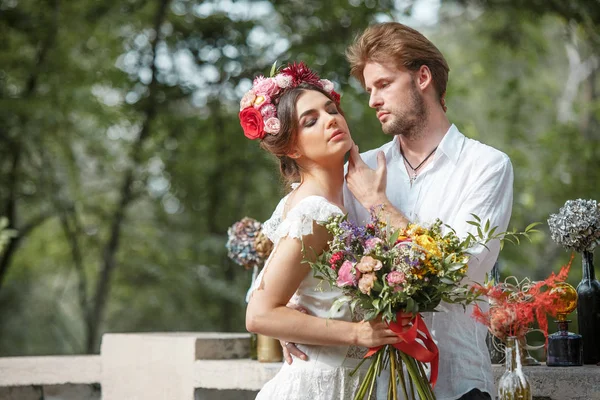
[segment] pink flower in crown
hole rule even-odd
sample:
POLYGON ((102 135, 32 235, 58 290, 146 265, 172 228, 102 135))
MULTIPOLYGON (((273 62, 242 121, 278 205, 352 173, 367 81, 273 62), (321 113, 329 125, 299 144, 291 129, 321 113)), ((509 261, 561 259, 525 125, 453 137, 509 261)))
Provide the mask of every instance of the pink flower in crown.
POLYGON ((259 95, 266 95, 272 97, 278 93, 279 87, 276 82, 274 78, 265 78, 258 80, 255 84, 253 88, 254 92, 259 95))
POLYGON ((253 81, 253 88, 259 84, 262 81, 268 78, 262 75, 258 75, 253 81))
POLYGON ((278 86, 283 89, 289 87, 292 83, 292 77, 286 74, 278 74, 274 78, 278 86))
POLYGON ((360 276, 360 272, 356 271, 353 274, 353 265, 350 261, 346 260, 339 269, 338 276, 336 283, 338 287, 352 286, 356 287, 357 283, 360 276))
POLYGON ((321 79, 320 82, 323 88, 326 92, 330 93, 334 90, 334 86, 332 82, 330 80, 326 79, 321 79))
POLYGON ((260 94, 262 95, 257 95, 253 103, 255 109, 260 110, 260 109, 263 105, 270 104, 271 100, 269 96, 265 94, 260 94))
POLYGON ((402 284, 406 282, 406 277, 404 273, 399 271, 391 271, 387 276, 387 281, 390 286, 397 286, 402 284))
POLYGON ((276 107, 272 104, 264 104, 260 109, 261 114, 265 120, 269 120, 268 119, 276 116, 276 107))
POLYGON ((240 111, 248 107, 252 106, 256 97, 255 93, 251 90, 247 92, 246 92, 240 102, 240 111))
POLYGON ((271 117, 265 121, 265 125, 264 129, 266 133, 273 134, 278 134, 280 130, 280 121, 279 119, 275 117, 271 117))

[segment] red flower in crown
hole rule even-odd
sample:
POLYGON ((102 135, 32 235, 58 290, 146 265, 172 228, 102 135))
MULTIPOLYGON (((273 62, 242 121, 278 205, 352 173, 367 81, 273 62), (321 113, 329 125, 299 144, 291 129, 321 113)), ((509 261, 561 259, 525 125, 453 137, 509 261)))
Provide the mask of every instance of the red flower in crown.
POLYGON ((281 70, 280 73, 285 74, 292 77, 292 87, 295 87, 302 83, 307 83, 322 88, 322 84, 318 75, 307 66, 304 62, 296 63, 294 62, 281 70))
POLYGON ((265 136, 264 127, 264 122, 261 114, 258 110, 253 107, 248 107, 239 112, 240 123, 243 129, 245 135, 249 140, 261 139, 265 136))

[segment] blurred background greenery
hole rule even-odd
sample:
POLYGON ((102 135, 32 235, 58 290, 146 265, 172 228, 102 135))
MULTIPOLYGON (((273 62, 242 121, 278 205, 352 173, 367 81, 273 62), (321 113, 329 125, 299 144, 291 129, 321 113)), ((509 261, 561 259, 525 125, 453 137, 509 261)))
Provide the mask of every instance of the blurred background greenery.
MULTIPOLYGON (((196 0, 0 0, 0 216, 6 216, 17 233, 0 256, 0 356, 97 352, 103 331, 244 331, 245 294, 251 275, 225 256, 226 228, 246 215, 267 220, 284 190, 273 160, 243 136, 237 117, 240 99, 256 74, 267 74, 273 61, 304 60, 326 78, 336 82, 355 139, 363 151, 387 142, 361 88, 350 76, 343 52, 354 36, 371 23, 396 19, 422 31, 443 51, 451 68, 447 99, 449 117, 466 135, 501 149, 511 157, 515 171, 515 196, 511 227, 522 229, 533 221, 544 221, 570 198, 599 198, 600 170, 600 2, 594 0, 306 0, 270 1, 196 0)), ((565 263, 570 255, 551 242, 546 225, 531 243, 505 247, 500 260, 501 275, 542 278, 565 263)), ((581 261, 577 255, 570 279, 575 286, 581 277, 581 261)))

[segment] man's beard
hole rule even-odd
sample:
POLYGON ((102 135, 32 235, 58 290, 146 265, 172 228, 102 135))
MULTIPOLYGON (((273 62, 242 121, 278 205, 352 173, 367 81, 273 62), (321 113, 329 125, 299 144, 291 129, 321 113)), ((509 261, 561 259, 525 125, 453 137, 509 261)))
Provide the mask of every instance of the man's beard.
POLYGON ((412 83, 410 95, 410 103, 408 111, 400 112, 394 112, 391 109, 391 113, 394 117, 390 123, 381 127, 384 133, 392 135, 402 135, 407 139, 416 139, 422 135, 428 113, 423 97, 418 92, 414 80, 412 83))

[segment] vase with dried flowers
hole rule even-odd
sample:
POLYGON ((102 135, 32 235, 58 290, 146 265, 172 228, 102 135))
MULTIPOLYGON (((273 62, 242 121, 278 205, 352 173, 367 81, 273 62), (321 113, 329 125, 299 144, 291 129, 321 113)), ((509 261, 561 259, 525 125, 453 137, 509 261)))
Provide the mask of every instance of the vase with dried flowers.
POLYGON ((550 215, 548 222, 552 239, 558 244, 565 248, 582 254, 582 279, 577 288, 577 314, 579 331, 583 339, 583 360, 585 364, 595 364, 600 362, 600 283, 595 277, 593 261, 593 251, 600 242, 600 206, 596 200, 576 199, 578 200, 568 200, 558 213, 550 215))
MULTIPOLYGON (((248 270, 253 269, 250 288, 257 277, 260 269, 264 265, 272 250, 273 244, 262 231, 262 224, 258 221, 249 217, 245 217, 232 225, 227 231, 228 239, 226 246, 228 253, 228 257, 236 263, 248 270)), ((276 362, 282 360, 282 350, 278 340, 262 335, 258 335, 251 333, 251 359, 257 359, 262 362, 276 362)), ((251 291, 249 290, 246 299, 247 302, 251 291)))
POLYGON ((553 289, 560 283, 566 280, 571 263, 568 263, 556 276, 553 272, 546 280, 535 282, 528 279, 519 280, 514 277, 509 277, 503 282, 496 284, 491 280, 482 286, 476 285, 473 290, 488 297, 489 305, 489 310, 485 311, 480 305, 475 305, 473 315, 476 320, 486 325, 492 334, 504 343, 505 349, 506 370, 498 384, 498 400, 518 400, 532 399, 531 388, 527 377, 523 371, 523 353, 519 342, 532 327, 536 319, 542 333, 547 336, 548 325, 546 314, 556 316, 558 309, 558 293, 553 289))

